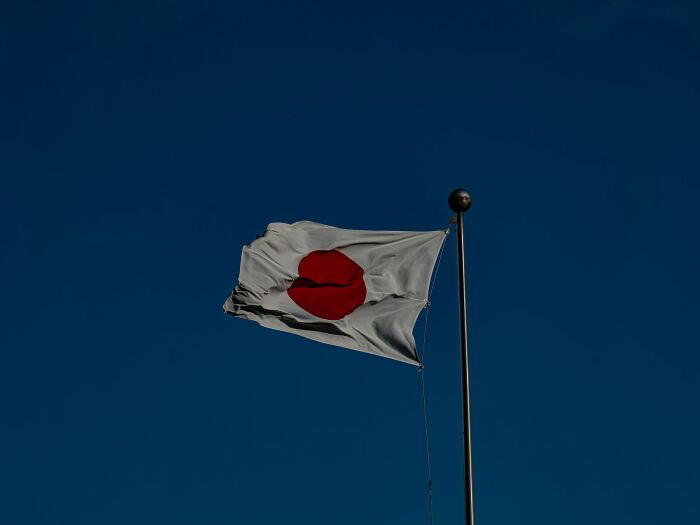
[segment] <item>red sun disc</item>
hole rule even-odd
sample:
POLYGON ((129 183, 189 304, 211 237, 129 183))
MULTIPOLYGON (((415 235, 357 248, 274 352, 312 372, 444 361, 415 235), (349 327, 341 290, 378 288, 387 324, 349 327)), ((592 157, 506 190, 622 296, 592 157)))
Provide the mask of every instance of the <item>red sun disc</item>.
POLYGON ((364 271, 360 266, 344 254, 336 250, 319 250, 308 253, 300 262, 298 269, 298 277, 287 291, 288 295, 296 304, 316 317, 329 320, 339 320, 346 316, 364 303, 366 296, 366 288, 363 277, 364 271))

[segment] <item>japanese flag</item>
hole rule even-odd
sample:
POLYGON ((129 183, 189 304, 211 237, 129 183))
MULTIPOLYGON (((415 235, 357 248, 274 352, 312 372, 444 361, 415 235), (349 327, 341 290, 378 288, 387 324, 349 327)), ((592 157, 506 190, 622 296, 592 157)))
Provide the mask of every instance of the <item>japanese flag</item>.
POLYGON ((223 307, 227 313, 255 321, 266 327, 296 334, 318 341, 414 364, 419 363, 412 331, 420 311, 426 305, 431 274, 447 231, 411 232, 346 230, 306 221, 291 224, 271 223, 264 235, 242 249, 239 281, 223 307))

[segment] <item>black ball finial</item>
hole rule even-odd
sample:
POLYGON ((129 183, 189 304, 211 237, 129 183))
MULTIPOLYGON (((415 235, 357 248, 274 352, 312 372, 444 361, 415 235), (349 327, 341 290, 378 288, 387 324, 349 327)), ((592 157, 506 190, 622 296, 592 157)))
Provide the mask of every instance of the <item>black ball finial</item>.
POLYGON ((472 203, 471 196, 466 190, 460 189, 456 189, 451 192, 448 198, 448 203, 451 210, 456 213, 465 212, 470 208, 472 203))

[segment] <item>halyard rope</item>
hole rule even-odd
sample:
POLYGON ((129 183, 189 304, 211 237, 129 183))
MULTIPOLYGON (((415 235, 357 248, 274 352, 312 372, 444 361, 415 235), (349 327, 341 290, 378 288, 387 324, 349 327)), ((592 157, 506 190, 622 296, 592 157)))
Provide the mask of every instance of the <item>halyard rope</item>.
MULTIPOLYGON (((429 513, 429 521, 430 525, 434 525, 432 489, 432 475, 429 440, 429 429, 426 397, 425 374, 424 366, 427 343, 428 324, 432 293, 434 288, 436 279, 446 242, 444 240, 439 252, 432 281, 429 287, 425 310, 422 347, 420 358, 420 364, 418 369, 420 380, 420 389, 422 405, 424 428, 425 447, 426 451, 428 501, 429 513)), ((445 231, 445 235, 449 234, 449 229, 445 231)))

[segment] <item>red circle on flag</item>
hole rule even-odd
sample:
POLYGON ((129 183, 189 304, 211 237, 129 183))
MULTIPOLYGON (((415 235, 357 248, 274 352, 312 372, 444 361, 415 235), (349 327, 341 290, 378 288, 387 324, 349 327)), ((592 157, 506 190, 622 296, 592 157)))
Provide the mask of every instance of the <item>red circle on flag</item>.
POLYGON ((351 313, 365 302, 366 294, 366 288, 363 277, 364 271, 358 264, 344 254, 336 250, 319 250, 308 253, 300 262, 298 269, 298 277, 287 291, 290 298, 300 307, 317 317, 329 320, 339 320, 351 313))

